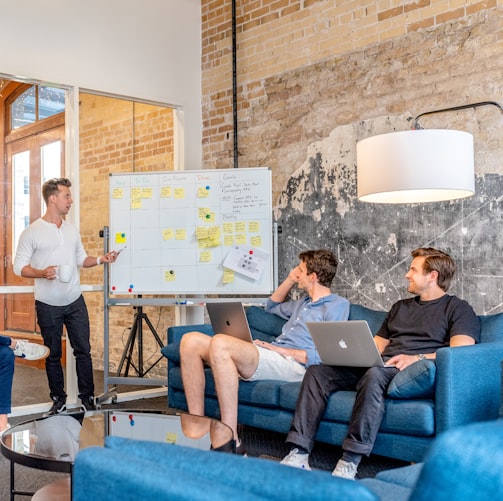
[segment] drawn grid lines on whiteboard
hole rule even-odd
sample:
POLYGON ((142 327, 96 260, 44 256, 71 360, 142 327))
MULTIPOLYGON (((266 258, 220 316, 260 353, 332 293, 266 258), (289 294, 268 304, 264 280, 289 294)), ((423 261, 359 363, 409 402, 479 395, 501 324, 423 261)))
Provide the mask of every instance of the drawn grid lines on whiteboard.
POLYGON ((269 294, 273 287, 271 172, 269 168, 243 168, 197 171, 114 174, 110 176, 110 250, 122 251, 116 262, 110 268, 110 294, 186 294, 193 293, 212 294, 269 294))

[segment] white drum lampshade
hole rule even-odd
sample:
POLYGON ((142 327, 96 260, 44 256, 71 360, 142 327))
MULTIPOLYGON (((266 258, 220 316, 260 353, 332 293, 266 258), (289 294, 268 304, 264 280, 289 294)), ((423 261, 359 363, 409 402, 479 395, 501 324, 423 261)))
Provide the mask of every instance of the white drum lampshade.
POLYGON ((357 143, 357 185, 358 197, 360 201, 376 203, 411 203, 434 202, 456 199, 472 196, 475 191, 474 168, 473 136, 467 132, 441 129, 424 129, 396 132, 370 137, 357 143))

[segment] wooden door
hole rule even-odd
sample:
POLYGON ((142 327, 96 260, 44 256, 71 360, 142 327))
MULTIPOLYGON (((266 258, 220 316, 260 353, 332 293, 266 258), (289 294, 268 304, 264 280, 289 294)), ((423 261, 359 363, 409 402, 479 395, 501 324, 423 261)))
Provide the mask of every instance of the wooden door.
MULTIPOLYGON (((64 125, 37 134, 10 142, 6 146, 6 175, 7 181, 6 197, 5 232, 6 240, 5 244, 6 256, 4 260, 5 284, 11 286, 33 285, 33 280, 19 277, 14 274, 12 266, 18 239, 23 230, 32 222, 43 215, 45 207, 41 194, 41 188, 44 181, 53 177, 60 177, 64 171, 64 125)), ((33 293, 8 295, 5 304, 5 330, 34 332, 38 331, 35 312, 33 293)))

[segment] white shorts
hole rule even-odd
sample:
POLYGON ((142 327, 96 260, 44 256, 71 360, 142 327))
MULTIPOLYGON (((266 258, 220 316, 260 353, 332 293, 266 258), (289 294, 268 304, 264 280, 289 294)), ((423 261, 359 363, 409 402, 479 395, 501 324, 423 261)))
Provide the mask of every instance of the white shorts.
POLYGON ((254 374, 249 378, 240 378, 245 381, 254 381, 270 379, 275 380, 280 380, 290 382, 302 381, 306 370, 304 365, 299 363, 290 357, 285 357, 274 351, 262 347, 256 346, 259 352, 259 360, 257 368, 254 374))

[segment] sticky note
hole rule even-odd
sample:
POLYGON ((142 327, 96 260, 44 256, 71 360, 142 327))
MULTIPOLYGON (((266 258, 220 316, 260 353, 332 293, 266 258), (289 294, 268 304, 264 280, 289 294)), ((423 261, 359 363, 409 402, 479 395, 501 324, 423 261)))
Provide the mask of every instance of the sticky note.
POLYGON ((204 187, 200 187, 198 190, 197 194, 198 198, 207 198, 209 195, 209 191, 204 187))
POLYGON ((250 238, 250 244, 254 247, 261 247, 262 245, 262 240, 261 236, 254 236, 250 238))
POLYGON ((181 199, 185 198, 185 188, 183 187, 176 187, 174 190, 174 198, 177 199, 181 199))
POLYGON ((132 189, 131 187, 131 198, 140 198, 141 196, 141 189, 137 187, 133 187, 132 189))
POLYGON ((173 432, 168 432, 166 435, 166 443, 172 444, 176 444, 177 440, 177 434, 173 432))
POLYGON ((114 188, 112 191, 112 199, 122 199, 123 197, 123 189, 121 188, 114 188))
POLYGON ((162 231, 162 234, 163 240, 170 240, 174 238, 174 230, 171 228, 167 228, 162 231))
POLYGON ((149 199, 152 198, 152 194, 153 192, 152 188, 148 187, 150 188, 142 188, 141 191, 141 198, 145 199, 149 199))
POLYGON ((236 222, 235 225, 235 229, 236 233, 242 233, 246 232, 246 223, 244 222, 236 222))
POLYGON ((126 243, 126 234, 121 232, 115 234, 115 242, 119 244, 123 244, 126 243))
POLYGON ((230 222, 224 222, 223 225, 223 230, 224 234, 232 234, 234 231, 234 223, 230 222))
POLYGON ((164 280, 167 282, 172 282, 176 281, 176 275, 174 271, 175 270, 169 270, 164 272, 164 280))
POLYGON ((246 234, 237 234, 235 237, 235 243, 238 245, 245 245, 246 243, 246 234))
POLYGON ((161 189, 160 194, 161 198, 168 198, 172 196, 172 190, 170 186, 162 186, 161 189))
POLYGON ((234 271, 233 271, 229 269, 224 269, 223 278, 223 282, 224 284, 233 283, 234 281, 234 271))
POLYGON ((252 233, 256 233, 260 231, 259 228, 259 222, 257 221, 250 221, 248 224, 248 231, 252 233))
POLYGON ((136 197, 131 199, 131 209, 141 209, 142 205, 141 199, 140 197, 136 197))
POLYGON ((184 229, 177 229, 175 233, 175 239, 178 240, 186 240, 186 230, 184 229))
POLYGON ((224 235, 224 245, 227 246, 232 246, 234 243, 234 236, 232 235, 224 235))
POLYGON ((211 252, 209 251, 204 251, 200 253, 200 262, 206 262, 204 263, 211 262, 211 252))
POLYGON ((208 238, 208 231, 209 231, 207 227, 198 226, 197 228, 196 226, 196 239, 199 240, 205 239, 208 238))

